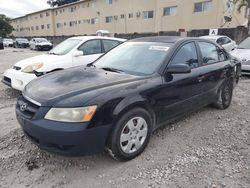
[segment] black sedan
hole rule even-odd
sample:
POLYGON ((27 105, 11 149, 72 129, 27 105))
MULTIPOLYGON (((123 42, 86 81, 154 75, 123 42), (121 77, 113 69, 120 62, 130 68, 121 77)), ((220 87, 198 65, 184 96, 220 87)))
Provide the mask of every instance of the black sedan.
POLYGON ((25 48, 29 47, 29 43, 28 39, 24 38, 17 38, 14 40, 13 47, 16 48, 25 48))
POLYGON ((22 96, 18 100, 16 108, 17 118, 27 137, 41 148, 49 151, 67 155, 91 154, 101 152, 106 148, 113 158, 123 160, 129 160, 139 155, 146 147, 154 130, 186 114, 190 113, 210 104, 220 109, 225 109, 230 106, 234 87, 238 80, 240 72, 240 62, 232 58, 226 51, 216 44, 203 39, 171 37, 151 37, 137 39, 126 42, 115 48, 93 63, 85 67, 78 67, 48 74, 33 81, 26 86, 22 96))

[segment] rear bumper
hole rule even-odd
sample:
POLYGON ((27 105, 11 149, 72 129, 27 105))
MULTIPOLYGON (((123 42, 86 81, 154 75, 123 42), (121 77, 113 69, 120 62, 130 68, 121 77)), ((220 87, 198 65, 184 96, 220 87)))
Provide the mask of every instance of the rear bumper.
POLYGON ((31 81, 36 78, 35 74, 23 73, 23 72, 12 69, 9 69, 5 71, 3 75, 4 76, 2 82, 8 86, 13 88, 17 90, 23 91, 24 87, 31 81))
POLYGON ((111 126, 110 125, 87 129, 88 123, 67 123, 45 120, 46 119, 33 120, 27 119, 23 117, 19 109, 16 109, 16 115, 17 119, 23 130, 28 139, 38 146, 40 148, 47 151, 54 153, 71 156, 77 156, 95 154, 104 151, 105 146, 109 131, 111 126))

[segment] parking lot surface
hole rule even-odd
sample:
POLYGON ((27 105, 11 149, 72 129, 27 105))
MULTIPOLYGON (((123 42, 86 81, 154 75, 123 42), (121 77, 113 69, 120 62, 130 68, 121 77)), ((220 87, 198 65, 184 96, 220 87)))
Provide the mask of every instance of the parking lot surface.
MULTIPOLYGON (((156 131, 144 153, 132 161, 126 162, 118 162, 113 160, 105 153, 99 155, 74 158, 65 157, 52 154, 42 151, 27 140, 15 118, 15 106, 16 100, 20 93, 9 88, 1 83, 0 86, 0 187, 123 187, 212 187, 216 188, 231 187, 240 187, 245 188, 250 187, 250 78, 242 78, 234 93, 232 104, 229 109, 222 111, 209 107, 204 108, 184 118, 156 131)), ((0 68, 1 76, 7 68, 12 67, 14 63, 22 59, 46 52, 37 52, 26 49, 18 49, 8 48, 0 51, 0 68)))

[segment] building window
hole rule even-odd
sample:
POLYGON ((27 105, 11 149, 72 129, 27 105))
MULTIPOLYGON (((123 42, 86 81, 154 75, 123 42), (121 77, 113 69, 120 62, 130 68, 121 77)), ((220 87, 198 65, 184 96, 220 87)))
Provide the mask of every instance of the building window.
POLYGON ((34 27, 32 25, 31 28, 32 32, 34 29, 34 27))
POLYGON ((91 24, 96 24, 97 21, 96 20, 98 19, 92 18, 91 20, 91 24))
POLYGON ((46 27, 43 25, 41 25, 41 29, 44 29, 46 27))
POLYGON ((36 30, 39 30, 39 26, 36 26, 36 30))
POLYGON ((106 4, 111 5, 113 4, 113 0, 106 0, 106 4))
POLYGON ((113 17, 112 16, 108 16, 107 18, 106 16, 106 23, 111 23, 113 21, 113 17))
POLYGON ((63 24, 62 23, 58 23, 56 24, 57 28, 59 28, 63 27, 63 24))
POLYGON ((58 11, 56 11, 55 14, 58 15, 58 11))
POLYGON ((125 17, 125 14, 121 14, 120 17, 122 19, 126 18, 125 17))
POLYGON ((152 19, 154 15, 154 11, 143 11, 143 19, 152 19))
POLYGON ((70 7, 69 10, 69 12, 73 12, 76 11, 76 6, 72 7, 70 7))
POLYGON ((41 18, 43 18, 43 14, 41 12, 40 17, 41 18))
POLYGON ((46 12, 46 15, 47 17, 51 15, 50 14, 49 12, 46 12))
POLYGON ((80 21, 79 19, 78 24, 81 24, 81 20, 80 21))
POLYGON ((70 21, 69 24, 70 27, 76 26, 77 25, 77 21, 70 21))
POLYGON ((212 5, 212 2, 210 1, 206 1, 202 2, 194 3, 194 12, 206 12, 210 10, 212 5))
POLYGON ((133 18, 133 13, 129 13, 129 17, 128 15, 129 18, 133 18))
POLYGON ((163 13, 164 16, 175 16, 177 12, 177 6, 173 6, 171 7, 165 7, 163 13))
POLYGON ((47 24, 47 29, 50 29, 50 24, 47 24))

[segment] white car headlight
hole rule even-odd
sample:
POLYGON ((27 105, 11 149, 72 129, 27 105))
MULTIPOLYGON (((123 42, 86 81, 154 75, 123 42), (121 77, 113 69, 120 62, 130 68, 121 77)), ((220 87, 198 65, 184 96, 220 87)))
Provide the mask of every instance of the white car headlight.
POLYGON ((97 106, 88 106, 88 107, 70 108, 51 108, 47 113, 45 117, 45 119, 50 120, 62 122, 89 122, 93 116, 97 108, 97 106))
POLYGON ((34 73, 32 72, 42 67, 43 65, 43 63, 36 63, 31 65, 30 65, 26 67, 22 70, 22 72, 29 73, 34 73))

